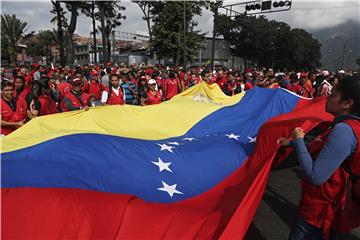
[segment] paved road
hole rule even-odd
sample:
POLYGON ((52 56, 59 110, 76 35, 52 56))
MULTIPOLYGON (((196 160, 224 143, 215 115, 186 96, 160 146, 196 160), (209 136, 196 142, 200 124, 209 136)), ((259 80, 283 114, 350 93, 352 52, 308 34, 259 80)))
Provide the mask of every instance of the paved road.
MULTIPOLYGON (((290 229, 296 216, 296 211, 300 195, 300 185, 301 171, 297 163, 296 157, 292 154, 284 163, 271 173, 269 182, 258 210, 245 238, 245 240, 287 240, 290 229)), ((360 228, 354 230, 351 234, 343 239, 352 240, 360 240, 360 228)))

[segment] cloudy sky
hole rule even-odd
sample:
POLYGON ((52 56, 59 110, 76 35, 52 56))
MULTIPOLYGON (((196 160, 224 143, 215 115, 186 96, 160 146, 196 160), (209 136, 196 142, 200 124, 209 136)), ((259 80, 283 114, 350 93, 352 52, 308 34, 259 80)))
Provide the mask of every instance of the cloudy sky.
MULTIPOLYGON (((323 28, 335 26, 339 24, 344 23, 350 20, 360 23, 359 0, 324 0, 320 1, 300 0, 292 0, 292 7, 290 11, 266 14, 267 18, 284 21, 294 28, 303 28, 311 32, 323 28)), ((29 1, 0 0, 1 4, 1 13, 14 14, 20 19, 28 23, 28 31, 35 31, 49 29, 55 27, 49 22, 53 16, 50 12, 52 7, 50 0, 36 1, 29 1)), ((142 13, 138 6, 128 0, 122 0, 121 4, 126 7, 124 14, 127 18, 117 30, 127 32, 147 35, 147 31, 146 22, 142 20, 142 13)), ((211 35, 213 17, 210 11, 204 10, 203 16, 195 18, 199 25, 198 28, 211 35)), ((91 29, 91 19, 80 15, 77 26, 76 33, 83 36, 89 36, 91 29)), ((246 0, 226 0, 225 4, 246 2, 246 0)), ((242 13, 244 4, 235 9, 242 13)))

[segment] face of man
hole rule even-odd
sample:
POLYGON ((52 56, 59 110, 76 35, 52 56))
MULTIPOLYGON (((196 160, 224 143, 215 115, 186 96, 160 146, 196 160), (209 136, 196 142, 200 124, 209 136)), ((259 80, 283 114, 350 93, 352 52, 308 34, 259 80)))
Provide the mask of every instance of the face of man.
POLYGON ((13 100, 14 96, 14 87, 12 86, 6 86, 2 91, 2 98, 7 101, 9 101, 13 100))
POLYGON ((99 77, 97 76, 92 76, 92 79, 97 82, 99 81, 99 77))
POLYGON ((204 81, 208 83, 210 80, 210 74, 208 73, 207 72, 204 76, 204 81))
POLYGON ((231 74, 230 73, 227 77, 228 81, 232 82, 233 81, 235 80, 234 76, 231 74))
POLYGON ((80 92, 81 92, 82 85, 80 81, 79 83, 76 83, 72 84, 72 87, 74 91, 79 93, 80 92))

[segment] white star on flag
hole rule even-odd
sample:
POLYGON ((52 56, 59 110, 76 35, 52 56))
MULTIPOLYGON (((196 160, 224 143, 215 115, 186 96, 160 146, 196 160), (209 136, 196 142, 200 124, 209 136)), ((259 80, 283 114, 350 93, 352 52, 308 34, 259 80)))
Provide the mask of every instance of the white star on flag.
POLYGON ((158 161, 159 162, 155 162, 153 161, 151 162, 159 167, 159 172, 163 172, 161 171, 166 170, 168 171, 171 172, 173 171, 169 168, 169 164, 170 166, 171 162, 163 162, 161 158, 159 156, 158 161))
POLYGON ((256 136, 253 138, 248 136, 249 142, 249 143, 256 142, 257 137, 256 136))
POLYGON ((236 135, 232 133, 230 134, 226 134, 226 135, 229 139, 233 139, 240 140, 238 138, 241 136, 237 135, 236 135))
POLYGON ((173 145, 179 146, 180 144, 177 142, 168 142, 168 144, 173 145))
POLYGON ((192 141, 197 139, 194 138, 185 138, 181 140, 186 140, 191 142, 192 141))
POLYGON ((165 144, 156 144, 161 147, 160 151, 162 151, 166 150, 172 153, 173 153, 172 148, 176 148, 175 147, 169 146, 165 144))
POLYGON ((174 194, 175 193, 180 194, 184 194, 183 193, 177 190, 176 189, 177 184, 172 185, 170 186, 166 183, 163 181, 162 180, 163 187, 159 188, 157 188, 158 190, 167 192, 170 196, 171 198, 174 194))

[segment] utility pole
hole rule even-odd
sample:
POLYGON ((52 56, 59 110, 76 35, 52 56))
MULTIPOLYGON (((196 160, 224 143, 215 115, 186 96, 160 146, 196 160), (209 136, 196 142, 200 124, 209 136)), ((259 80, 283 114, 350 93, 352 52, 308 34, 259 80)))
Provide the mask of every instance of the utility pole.
POLYGON ((186 1, 184 0, 183 3, 183 67, 185 70, 186 66, 186 1))
POLYGON ((112 31, 112 52, 111 61, 114 61, 115 49, 116 44, 115 43, 115 31, 112 31))
POLYGON ((218 13, 218 7, 216 4, 214 10, 213 28, 213 30, 212 44, 211 61, 211 65, 214 70, 214 66, 215 50, 215 46, 216 30, 216 21, 218 13))
POLYGON ((91 11, 92 17, 93 33, 93 47, 94 61, 95 65, 97 62, 97 48, 96 37, 96 33, 95 16, 95 3, 96 2, 92 1, 92 13, 91 11))

